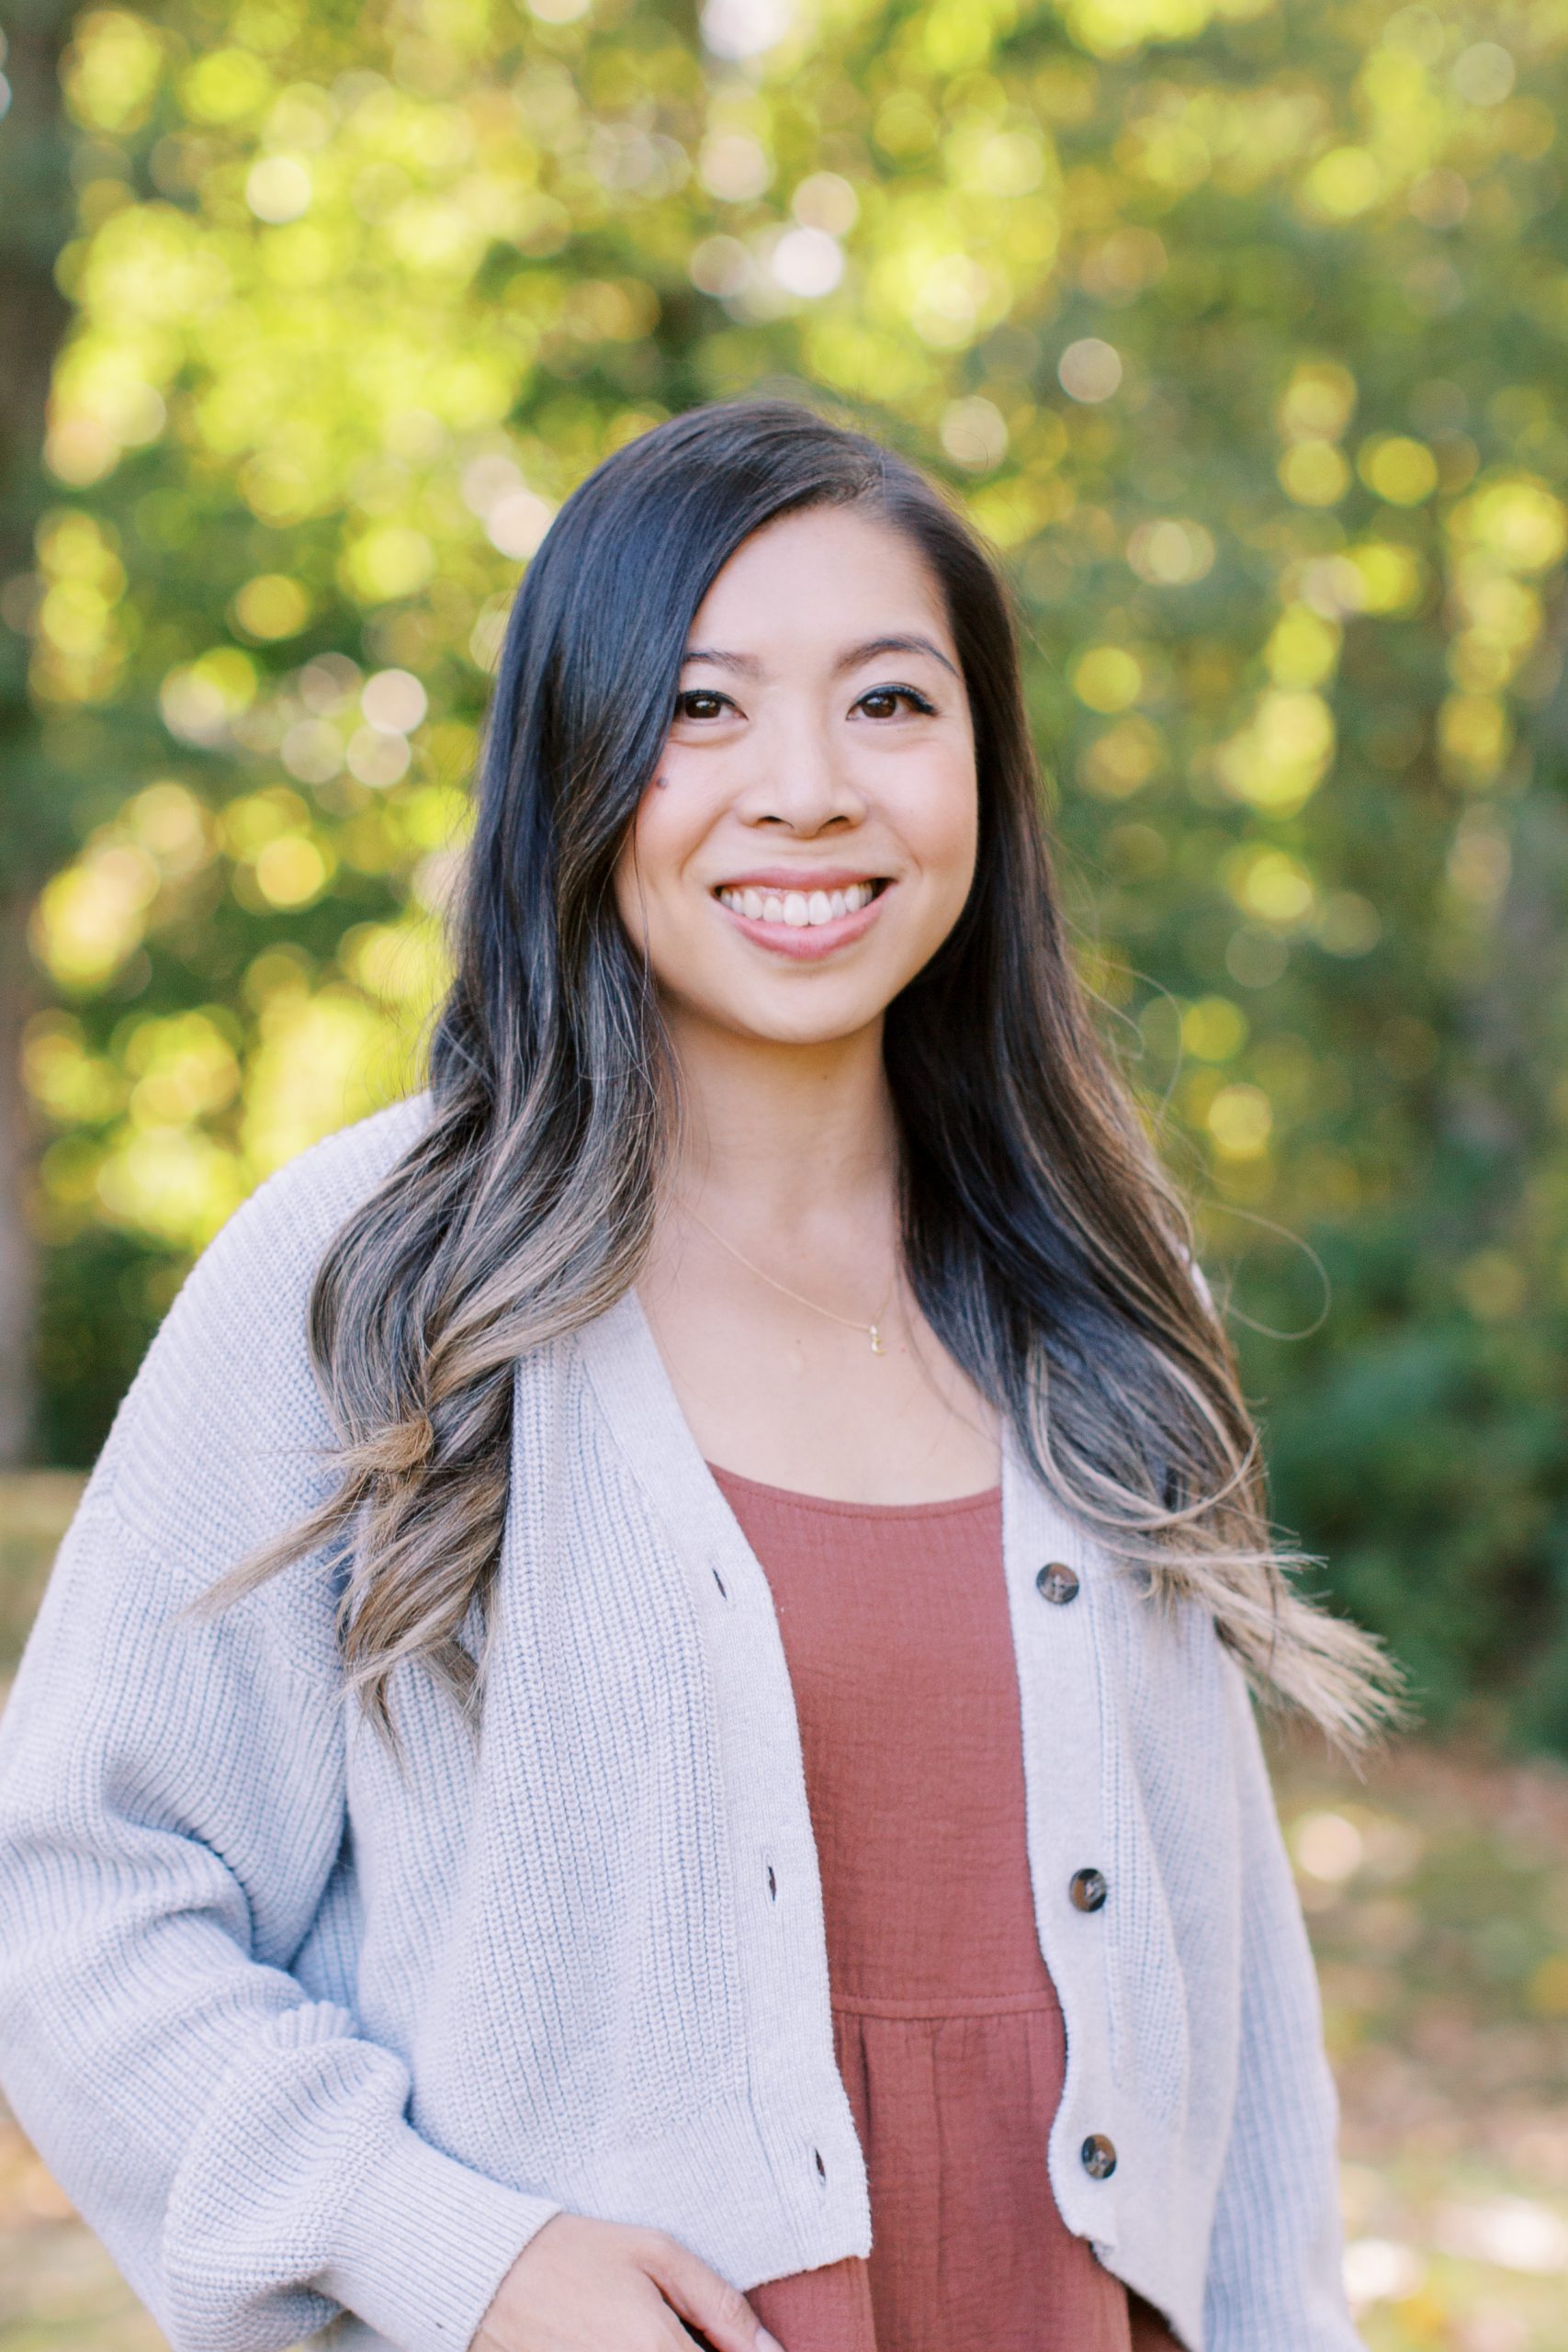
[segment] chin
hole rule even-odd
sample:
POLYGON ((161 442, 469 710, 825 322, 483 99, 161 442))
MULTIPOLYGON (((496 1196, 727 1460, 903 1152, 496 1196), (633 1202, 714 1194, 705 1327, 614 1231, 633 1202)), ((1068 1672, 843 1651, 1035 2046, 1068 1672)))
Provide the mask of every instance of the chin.
POLYGON ((759 1002, 754 999, 733 999, 727 1004, 712 1002, 705 1010, 708 1018, 715 1019, 737 1036, 777 1046, 820 1047, 849 1041, 877 1023, 890 1001, 879 995, 848 1003, 759 1002))

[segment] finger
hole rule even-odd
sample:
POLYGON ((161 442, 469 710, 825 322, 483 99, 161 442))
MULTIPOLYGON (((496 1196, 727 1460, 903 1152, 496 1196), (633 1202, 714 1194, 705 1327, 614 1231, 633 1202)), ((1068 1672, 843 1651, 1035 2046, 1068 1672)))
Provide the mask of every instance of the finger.
POLYGON ((649 2264, 649 2274, 683 2321, 699 2332, 698 2342, 706 2339, 711 2352, 783 2352, 783 2348, 756 2319, 743 2295, 678 2241, 671 2240, 656 2249, 649 2264))
POLYGON ((661 2337, 661 2346, 667 2346, 667 2352, 689 2352, 689 2347, 695 2346, 698 2352, 715 2352, 711 2341, 700 2328, 683 2325, 676 2317, 672 2309, 666 2306, 671 2332, 668 2337, 661 2337))

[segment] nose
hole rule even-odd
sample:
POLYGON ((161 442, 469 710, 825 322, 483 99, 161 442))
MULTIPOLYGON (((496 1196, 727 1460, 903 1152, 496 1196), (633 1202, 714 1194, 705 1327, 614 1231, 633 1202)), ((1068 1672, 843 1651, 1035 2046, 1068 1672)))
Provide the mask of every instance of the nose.
POLYGON ((745 822, 784 830, 808 839, 833 828, 849 828, 863 820, 866 808, 840 747, 835 743, 830 729, 809 713, 779 714, 752 738, 753 771, 739 799, 738 811, 745 822))

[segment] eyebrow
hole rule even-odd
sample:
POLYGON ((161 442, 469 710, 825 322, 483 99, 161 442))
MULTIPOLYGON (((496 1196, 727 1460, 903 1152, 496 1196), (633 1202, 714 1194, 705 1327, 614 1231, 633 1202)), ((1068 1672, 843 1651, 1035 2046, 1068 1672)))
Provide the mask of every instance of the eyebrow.
POLYGON ((751 676, 760 675, 762 665, 756 657, 715 648, 692 647, 687 649, 682 658, 682 666, 693 663, 708 663, 751 676))
MULTIPOLYGON (((843 674, 882 656, 894 653, 927 654, 956 678, 958 673, 954 666, 933 641, 919 634, 891 634, 872 639, 848 649, 835 662, 835 674, 843 674)), ((692 647, 683 655, 683 664, 707 663, 749 676, 760 675, 763 665, 756 656, 709 647, 692 647)))
POLYGON ((847 650, 835 666, 838 673, 842 673, 886 654, 898 653, 924 654, 933 659, 956 678, 958 673, 954 666, 933 641, 919 634, 893 634, 872 639, 847 650))

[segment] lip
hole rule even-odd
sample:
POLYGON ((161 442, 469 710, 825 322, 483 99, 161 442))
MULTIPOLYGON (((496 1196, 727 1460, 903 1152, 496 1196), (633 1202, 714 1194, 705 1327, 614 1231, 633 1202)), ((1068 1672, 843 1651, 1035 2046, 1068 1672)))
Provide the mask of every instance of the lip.
POLYGON ((897 886, 886 876, 869 874, 863 869, 774 867, 728 879, 716 887, 712 900, 718 913, 758 946, 788 961, 818 961, 859 940, 868 932, 897 886), (863 881, 881 881, 884 886, 863 908, 822 925, 795 927, 750 918, 725 905, 716 895, 716 888, 754 888, 807 890, 843 888, 863 881))
POLYGON ((886 882, 890 877, 865 867, 810 866, 800 865, 779 865, 727 876, 711 887, 714 890, 754 888, 773 890, 794 890, 802 891, 842 889, 863 882, 886 882))

